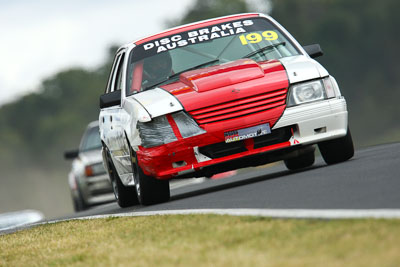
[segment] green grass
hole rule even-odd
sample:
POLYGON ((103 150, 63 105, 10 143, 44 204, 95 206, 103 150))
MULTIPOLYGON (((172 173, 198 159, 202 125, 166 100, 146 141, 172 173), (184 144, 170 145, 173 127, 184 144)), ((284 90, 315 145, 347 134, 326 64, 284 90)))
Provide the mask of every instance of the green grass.
POLYGON ((89 220, 77 220, 44 225, 7 235, 0 236, 0 266, 397 266, 400 262, 400 220, 294 220, 272 219, 257 217, 241 217, 210 215, 168 215, 164 216, 130 217, 89 220))

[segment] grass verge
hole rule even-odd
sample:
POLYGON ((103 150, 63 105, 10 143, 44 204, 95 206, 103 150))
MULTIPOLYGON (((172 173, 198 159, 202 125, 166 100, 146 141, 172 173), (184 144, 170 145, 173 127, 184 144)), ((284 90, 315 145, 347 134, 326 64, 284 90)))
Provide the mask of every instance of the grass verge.
POLYGON ((129 217, 88 220, 76 220, 44 225, 7 235, 0 236, 0 266, 171 266, 397 266, 400 261, 400 220, 286 220, 255 217, 239 217, 215 215, 167 215, 163 216, 129 217))

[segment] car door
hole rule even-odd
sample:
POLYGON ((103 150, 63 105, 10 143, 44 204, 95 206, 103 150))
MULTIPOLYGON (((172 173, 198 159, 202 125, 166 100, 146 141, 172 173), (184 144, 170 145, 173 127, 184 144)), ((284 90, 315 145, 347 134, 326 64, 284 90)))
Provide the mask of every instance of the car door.
POLYGON ((122 90, 124 86, 123 80, 124 82, 125 51, 121 50, 116 55, 105 94, 101 97, 104 99, 108 98, 107 105, 103 105, 101 108, 99 117, 100 135, 104 143, 110 152, 112 160, 123 184, 128 185, 131 181, 131 175, 132 171, 130 159, 129 148, 125 136, 124 127, 127 123, 127 116, 125 111, 121 107, 122 90), (109 101, 109 99, 113 99, 113 101, 109 101))

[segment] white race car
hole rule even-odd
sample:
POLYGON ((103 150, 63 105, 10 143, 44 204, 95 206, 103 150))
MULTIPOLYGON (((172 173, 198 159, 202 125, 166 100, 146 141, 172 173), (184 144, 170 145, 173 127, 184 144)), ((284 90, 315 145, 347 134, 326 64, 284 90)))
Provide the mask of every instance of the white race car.
POLYGON ((100 97, 100 113, 99 118, 100 134, 103 146, 103 160, 108 169, 119 205, 125 207, 139 202, 145 205, 167 201, 170 196, 168 179, 175 178, 210 176, 220 172, 282 160, 291 171, 310 166, 314 163, 315 144, 319 146, 323 159, 329 164, 345 161, 353 157, 354 149, 349 127, 346 102, 340 91, 336 80, 313 58, 323 54, 319 45, 302 46, 278 23, 269 16, 254 13, 228 16, 180 26, 124 45, 117 51, 105 94, 100 97))
POLYGON ((102 161, 101 150, 102 145, 100 140, 98 122, 94 121, 89 123, 85 131, 82 136, 79 149, 64 152, 64 157, 67 159, 73 159, 71 169, 68 175, 68 179, 73 205, 75 211, 81 211, 87 209, 92 206, 115 200, 112 187, 102 161))

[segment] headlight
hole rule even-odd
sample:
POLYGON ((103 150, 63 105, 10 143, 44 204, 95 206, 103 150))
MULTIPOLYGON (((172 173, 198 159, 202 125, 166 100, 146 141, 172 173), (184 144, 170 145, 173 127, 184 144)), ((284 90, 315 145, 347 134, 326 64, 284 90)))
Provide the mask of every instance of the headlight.
POLYGON ((102 174, 106 172, 102 163, 96 163, 98 164, 89 165, 85 166, 85 173, 86 177, 94 176, 102 174))
POLYGON ((290 87, 289 92, 287 104, 288 107, 306 103, 322 100, 330 98, 335 97, 335 83, 333 83, 331 76, 326 78, 318 80, 310 81, 302 83, 295 84, 290 87))
POLYGON ((143 147, 148 148, 165 144, 170 143, 178 140, 174 132, 174 131, 178 131, 177 135, 186 138, 194 136, 205 133, 206 131, 200 128, 197 124, 188 114, 182 111, 154 118, 151 122, 138 122, 137 126, 139 131, 140 139, 141 137, 143 147), (169 120, 173 120, 171 122, 175 128, 173 129, 170 124, 169 120))
POLYGON ((166 116, 161 116, 152 119, 152 121, 148 122, 137 122, 137 126, 141 140, 142 141, 141 145, 146 148, 157 146, 169 143, 177 140, 176 136, 175 136, 172 128, 170 125, 166 116))
POLYGON ((194 136, 205 133, 206 131, 200 128, 194 120, 186 113, 182 111, 172 114, 172 116, 174 120, 177 125, 180 132, 183 138, 194 136))
POLYGON ((313 81, 304 83, 296 84, 292 86, 291 85, 288 101, 288 106, 292 106, 310 102, 321 100, 325 99, 325 91, 321 80, 316 80, 318 81, 313 81))

